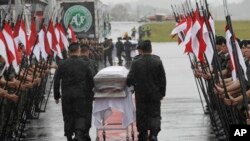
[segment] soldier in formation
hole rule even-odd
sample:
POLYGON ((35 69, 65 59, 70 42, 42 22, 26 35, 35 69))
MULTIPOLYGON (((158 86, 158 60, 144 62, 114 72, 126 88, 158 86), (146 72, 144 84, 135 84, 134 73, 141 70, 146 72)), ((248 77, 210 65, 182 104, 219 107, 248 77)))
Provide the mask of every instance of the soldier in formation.
POLYGON ((106 62, 108 58, 109 65, 112 66, 113 64, 112 53, 114 46, 112 42, 112 39, 109 39, 105 38, 105 40, 103 44, 103 48, 104 60, 104 66, 107 66, 106 62))
MULTIPOLYGON (((246 116, 250 112, 243 112, 246 107, 244 103, 244 99, 242 93, 242 88, 246 87, 246 97, 248 102, 250 97, 249 82, 250 75, 249 70, 250 48, 250 42, 246 40, 241 41, 239 40, 235 40, 235 43, 240 45, 241 51, 237 54, 242 54, 245 60, 246 70, 246 76, 242 73, 238 73, 234 78, 233 72, 235 68, 234 68, 230 58, 230 52, 229 52, 226 39, 222 36, 216 36, 216 44, 217 58, 214 57, 213 59, 212 67, 205 66, 206 69, 200 64, 194 68, 195 72, 195 76, 199 79, 204 79, 208 85, 207 86, 207 91, 203 91, 206 101, 207 105, 207 109, 211 119, 211 128, 213 132, 219 140, 229 140, 229 125, 236 124, 248 124, 250 123, 246 116), (240 77, 244 78, 243 83, 239 78, 240 75, 243 75, 240 77), (202 67, 206 71, 202 72, 202 67), (221 67, 221 71, 217 70, 221 67), (222 75, 217 75, 220 73, 222 75), (215 80, 217 81, 215 84, 215 80)), ((243 68, 239 71, 243 72, 243 68)))
POLYGON ((34 57, 30 56, 28 60, 25 53, 25 49, 22 44, 19 44, 18 49, 18 55, 17 60, 21 62, 18 74, 15 70, 12 65, 6 68, 6 63, 2 56, 0 58, 0 70, 1 74, 0 85, 0 136, 1 140, 16 140, 25 138, 27 136, 24 132, 25 126, 29 121, 29 119, 36 119, 39 117, 39 113, 44 110, 41 110, 42 102, 49 94, 47 90, 49 89, 50 85, 48 85, 49 81, 49 71, 51 67, 50 61, 46 61, 42 59, 40 61, 36 61, 34 57))
POLYGON ((120 37, 118 37, 118 42, 117 40, 115 47, 116 45, 116 53, 118 60, 118 65, 122 66, 123 62, 122 58, 122 54, 124 51, 124 47, 120 37))

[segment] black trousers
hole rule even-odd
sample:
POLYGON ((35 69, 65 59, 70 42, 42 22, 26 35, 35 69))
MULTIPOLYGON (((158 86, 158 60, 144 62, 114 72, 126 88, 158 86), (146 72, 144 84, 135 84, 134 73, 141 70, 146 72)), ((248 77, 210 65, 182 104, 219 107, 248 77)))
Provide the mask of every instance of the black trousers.
POLYGON ((107 58, 111 67, 112 66, 113 66, 112 54, 110 53, 104 53, 104 65, 106 65, 106 64, 107 58))
POLYGON ((126 58, 126 63, 129 64, 130 64, 132 60, 131 56, 131 52, 130 51, 126 51, 128 52, 125 52, 126 58))
POLYGON ((154 100, 150 98, 143 98, 143 99, 136 96, 136 119, 137 129, 139 133, 139 137, 145 138, 145 136, 147 137, 148 130, 150 130, 150 134, 154 136, 157 136, 159 131, 161 130, 161 111, 160 109, 161 105, 161 101, 159 100, 154 100))
POLYGON ((119 62, 118 63, 121 67, 122 63, 123 62, 121 53, 117 53, 117 57, 119 62))
POLYGON ((64 128, 65 136, 72 136, 75 131, 78 130, 82 131, 84 133, 88 132, 89 128, 91 127, 91 123, 92 109, 92 102, 90 102, 85 98, 77 97, 79 98, 67 96, 69 97, 62 97, 62 108, 64 124, 64 128))

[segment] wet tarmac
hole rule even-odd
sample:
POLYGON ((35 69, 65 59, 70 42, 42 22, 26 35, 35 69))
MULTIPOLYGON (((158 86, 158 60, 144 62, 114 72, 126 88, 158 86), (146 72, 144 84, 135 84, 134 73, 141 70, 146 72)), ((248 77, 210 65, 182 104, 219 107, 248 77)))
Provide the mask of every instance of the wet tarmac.
MULTIPOLYGON (((167 77, 167 89, 166 96, 162 102, 162 129, 158 137, 159 141, 214 141, 217 139, 210 132, 209 117, 204 114, 199 97, 187 55, 183 55, 183 49, 178 47, 176 43, 153 43, 153 53, 159 55, 163 61, 167 77)), ((51 96, 45 113, 41 113, 39 120, 31 120, 31 124, 27 124, 27 136, 26 141, 66 141, 63 130, 63 122, 61 109, 61 105, 54 102, 53 95, 51 96)), ((120 23, 112 23, 112 27, 113 33, 111 37, 115 38, 122 35, 126 31, 130 32, 130 31, 134 25, 138 26, 138 23, 120 23)), ((126 131, 107 131, 107 141, 126 141, 126 131)), ((95 140, 96 136, 96 131, 93 125, 90 132, 92 140, 95 140)), ((113 118, 119 118, 119 113, 113 118)), ((101 133, 99 133, 99 137, 102 138, 101 133)))

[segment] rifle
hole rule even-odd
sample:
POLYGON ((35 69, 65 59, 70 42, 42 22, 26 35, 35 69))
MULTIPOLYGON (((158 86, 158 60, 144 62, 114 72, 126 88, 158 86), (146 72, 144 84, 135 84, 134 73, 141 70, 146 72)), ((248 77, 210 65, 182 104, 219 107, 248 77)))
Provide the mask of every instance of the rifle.
MULTIPOLYGON (((10 111, 7 116, 6 121, 3 127, 3 131, 1 135, 1 138, 5 139, 6 135, 6 133, 10 119, 12 114, 16 114, 12 112, 14 111, 13 110, 18 108, 21 98, 19 98, 17 103, 16 104, 12 104, 10 110, 10 111)), ((22 83, 25 83, 28 73, 29 69, 28 71, 28 67, 26 67, 24 71, 23 77, 22 77, 16 93, 16 95, 19 95, 20 91, 20 90, 22 83)), ((32 51, 32 55, 29 57, 32 58, 34 49, 33 47, 32 51)), ((33 76, 34 78, 35 74, 35 72, 33 76)), ((18 76, 19 78, 21 77, 19 76, 18 76)), ((33 78, 33 80, 32 83, 34 80, 33 78)), ((20 75, 20 72, 19 73, 20 75)))
MULTIPOLYGON (((21 113, 21 121, 17 127, 18 128, 16 129, 21 131, 20 136, 22 136, 23 130, 24 128, 28 118, 26 114, 27 114, 26 112, 27 110, 31 110, 31 108, 33 104, 36 92, 37 92, 37 88, 39 87, 34 88, 32 89, 33 91, 33 93, 31 97, 30 98, 29 102, 27 102, 25 106, 23 107, 25 107, 21 113)), ((34 78, 36 74, 36 72, 38 72, 40 71, 37 71, 38 65, 37 63, 35 66, 35 68, 33 73, 32 82, 34 81, 34 78)), ((33 52, 34 52, 35 45, 32 49, 32 51, 30 57, 30 63, 32 58, 34 54, 33 52)), ((44 22, 44 17, 43 19, 40 26, 40 30, 41 30, 44 22)), ((38 39, 38 35, 39 36, 37 33, 36 40, 35 42, 37 43, 38 39)), ((16 135, 15 140, 19 137, 17 136, 16 135)), ((27 75, 27 74, 28 73, 24 74, 27 75)))
MULTIPOLYGON (((223 78, 222 73, 221 67, 218 60, 218 54, 216 48, 215 41, 214 37, 215 37, 212 31, 212 29, 209 23, 209 13, 207 1, 205 1, 207 7, 207 11, 205 11, 203 5, 201 5, 201 10, 202 10, 205 21, 205 23, 206 27, 209 32, 209 38, 214 51, 214 60, 213 64, 214 64, 215 79, 216 77, 215 81, 211 81, 213 82, 211 88, 209 89, 212 89, 216 82, 219 82, 219 74, 222 79, 222 82, 226 98, 227 97, 229 97, 227 91, 225 83, 223 78)), ((226 107, 222 100, 217 96, 215 95, 213 91, 211 91, 212 93, 212 97, 218 109, 216 109, 220 112, 217 112, 219 116, 219 118, 224 128, 227 140, 229 139, 229 124, 234 122, 235 124, 237 120, 237 119, 235 114, 231 108, 226 107), (230 122, 229 115, 231 115, 233 120, 233 121, 230 122)))
MULTIPOLYGON (((196 85, 200 99, 204 113, 205 113, 205 110, 202 98, 201 99, 201 95, 200 88, 203 93, 204 97, 206 97, 205 94, 206 92, 203 84, 201 80, 195 77, 195 73, 194 68, 195 70, 195 65, 192 63, 190 54, 188 54, 189 58, 189 59, 193 73, 193 77, 194 75, 196 85), (199 83, 199 87, 198 85, 199 83)), ((174 9, 172 4, 171 6, 172 10, 177 24, 178 22, 179 24, 179 14, 177 17, 177 14, 174 9)), ((185 36, 183 32, 179 33, 181 34, 182 40, 184 40, 185 36)), ((205 99, 208 105, 209 102, 206 98, 205 99)))
POLYGON ((235 64, 236 70, 240 84, 241 88, 241 92, 243 97, 243 104, 246 110, 246 117, 249 118, 248 110, 249 111, 247 96, 246 93, 246 86, 244 82, 244 76, 243 78, 244 74, 242 72, 243 68, 241 67, 240 62, 238 57, 238 53, 234 33, 232 25, 232 23, 228 8, 227 3, 227 1, 225 0, 223 0, 225 16, 226 20, 227 26, 229 30, 233 36, 230 39, 230 41, 232 46, 233 54, 235 60, 235 64))

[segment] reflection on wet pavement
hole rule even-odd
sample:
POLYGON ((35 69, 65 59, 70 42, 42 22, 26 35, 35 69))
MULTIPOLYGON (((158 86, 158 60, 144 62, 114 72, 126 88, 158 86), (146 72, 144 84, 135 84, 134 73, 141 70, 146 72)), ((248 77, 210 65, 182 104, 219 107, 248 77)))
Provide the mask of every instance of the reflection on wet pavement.
MULTIPOLYGON (((209 116, 204 114, 201 105, 193 76, 190 68, 190 64, 187 56, 183 54, 183 48, 178 48, 176 43, 153 43, 153 53, 159 55, 163 61, 164 66, 166 71, 167 79, 167 91, 166 96, 162 102, 162 129, 158 137, 159 141, 212 141, 216 140, 214 135, 210 134, 210 128, 209 116)), ((41 113, 39 120, 32 120, 30 124, 27 124, 27 136, 26 141, 66 141, 63 130, 63 122, 60 104, 56 105, 53 99, 53 95, 52 94, 47 107, 46 113, 41 113)), ((126 131, 107 131, 107 141, 126 141, 126 131)), ((119 34, 124 31, 117 30, 121 27, 125 30, 129 31, 136 23, 113 23, 112 29, 115 30, 116 35, 112 35, 113 38, 120 36, 119 34)), ((93 141, 95 140, 96 136, 96 131, 94 126, 92 126, 90 133, 93 141)), ((99 136, 102 141, 102 134, 103 133, 99 132, 99 136)))

